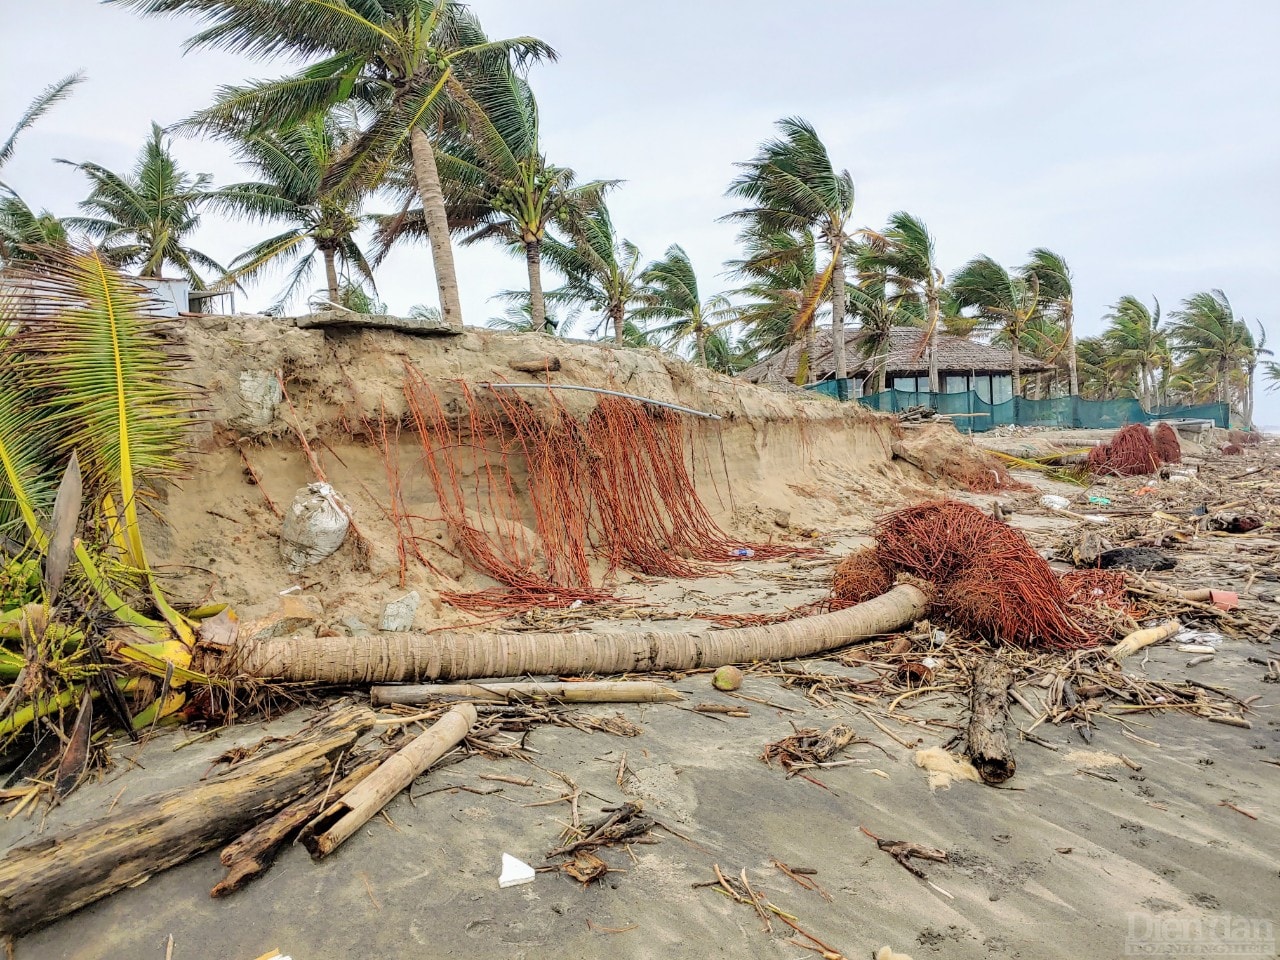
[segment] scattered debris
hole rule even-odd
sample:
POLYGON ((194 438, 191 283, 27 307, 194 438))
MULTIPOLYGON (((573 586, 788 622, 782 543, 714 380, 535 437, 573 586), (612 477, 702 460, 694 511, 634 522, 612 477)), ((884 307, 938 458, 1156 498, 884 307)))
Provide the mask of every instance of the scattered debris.
POLYGON ((499 888, 505 888, 534 882, 536 875, 534 868, 520 860, 504 852, 501 861, 501 869, 499 877, 499 888))
POLYGON ((843 724, 837 724, 823 733, 815 728, 796 729, 793 734, 765 746, 761 759, 768 764, 778 763, 790 775, 798 768, 817 765, 831 760, 855 739, 854 730, 843 724))
POLYGON ((741 688, 744 678, 741 670, 737 666, 727 665, 719 668, 713 673, 712 683, 715 689, 723 691, 735 691, 741 688))

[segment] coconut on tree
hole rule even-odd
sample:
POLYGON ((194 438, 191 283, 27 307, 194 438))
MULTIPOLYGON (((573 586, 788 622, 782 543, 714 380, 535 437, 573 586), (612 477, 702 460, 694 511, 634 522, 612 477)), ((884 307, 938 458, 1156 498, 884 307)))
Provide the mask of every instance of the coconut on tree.
POLYGON ((379 187, 390 169, 408 158, 425 216, 442 314, 451 325, 461 327, 462 314, 442 186, 431 137, 465 116, 470 86, 476 78, 556 56, 547 44, 530 36, 491 41, 467 6, 450 0, 281 0, 107 0, 150 15, 194 14, 205 27, 187 42, 187 48, 217 48, 264 58, 291 57, 306 65, 285 77, 221 89, 214 105, 189 120, 188 128, 217 132, 235 128, 248 135, 290 128, 345 102, 354 106, 367 123, 330 169, 324 185, 326 191, 361 194, 379 187))
MULTIPOLYGON (((763 143, 754 159, 737 165, 742 174, 729 186, 728 195, 748 201, 749 205, 723 218, 744 224, 748 235, 800 234, 808 230, 823 243, 830 258, 815 292, 817 299, 830 301, 836 380, 843 381, 848 377, 844 333, 846 306, 845 246, 851 241, 847 225, 854 205, 854 185, 849 171, 835 169, 826 147, 811 124, 801 118, 785 118, 776 124, 782 136, 763 143)), ((813 305, 804 309, 816 309, 816 299, 813 305)))

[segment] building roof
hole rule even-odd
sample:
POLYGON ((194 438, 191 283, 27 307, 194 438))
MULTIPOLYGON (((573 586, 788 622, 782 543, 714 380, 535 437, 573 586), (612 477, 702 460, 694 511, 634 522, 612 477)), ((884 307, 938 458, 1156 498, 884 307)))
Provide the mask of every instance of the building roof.
MULTIPOLYGON (((937 339, 939 374, 951 373, 1012 373, 1012 352, 1005 348, 940 332, 937 339)), ((896 327, 891 330, 886 372, 888 377, 928 375, 929 361, 920 341, 924 330, 914 327, 896 327)), ((794 380, 804 343, 798 342, 743 371, 740 376, 752 382, 773 385, 794 380)), ((833 341, 830 328, 821 328, 816 333, 814 354, 810 359, 810 381, 826 380, 834 376, 834 358, 833 341)), ((870 376, 872 359, 863 356, 858 339, 862 328, 850 325, 845 331, 847 363, 850 377, 870 376)), ((1026 374, 1050 371, 1053 367, 1024 354, 1021 358, 1022 373, 1026 374)))

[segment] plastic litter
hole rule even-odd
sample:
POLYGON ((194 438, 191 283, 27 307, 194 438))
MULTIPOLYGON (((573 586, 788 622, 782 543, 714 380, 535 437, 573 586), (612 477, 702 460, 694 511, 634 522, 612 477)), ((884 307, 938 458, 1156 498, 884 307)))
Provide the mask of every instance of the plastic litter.
POLYGON ((731 551, 731 555, 735 557, 750 558, 754 556, 754 550, 750 548, 736 548, 731 551))
POLYGON ((1088 497, 1088 503, 1096 505, 1105 506, 1110 505, 1112 501, 1108 497, 1092 495, 1088 497))
POLYGON ((506 853, 502 853, 502 868, 499 879, 499 888, 504 888, 533 882, 536 875, 534 868, 506 853))
POLYGON ((280 542, 281 554, 288 563, 290 571, 295 573, 306 567, 320 562, 337 551, 345 540, 350 524, 348 508, 344 499, 328 483, 312 483, 298 490, 284 518, 280 542))
POLYGON ((1055 510, 1065 510, 1070 506, 1070 502, 1067 498, 1053 494, 1044 494, 1039 501, 1040 505, 1048 509, 1055 510))

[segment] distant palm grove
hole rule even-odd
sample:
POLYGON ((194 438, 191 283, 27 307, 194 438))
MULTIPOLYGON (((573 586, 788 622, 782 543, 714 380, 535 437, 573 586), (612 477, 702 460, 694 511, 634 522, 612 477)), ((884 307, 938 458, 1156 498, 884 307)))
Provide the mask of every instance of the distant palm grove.
POLYGON ((395 246, 424 240, 437 281, 436 303, 412 308, 456 327, 463 322, 452 244, 500 243, 527 263, 527 288, 498 294, 505 307, 489 326, 564 335, 572 323, 621 346, 660 348, 732 374, 791 344, 802 345, 796 382, 807 383, 817 331, 830 327, 835 378, 845 379, 852 366, 869 371, 863 390, 880 390, 893 327, 918 327, 918 351, 928 362, 930 390, 938 391, 937 334, 982 338, 1011 350, 1014 395, 1138 398, 1146 407, 1226 401, 1239 422, 1251 426, 1256 376, 1280 383, 1260 323, 1256 333, 1220 290, 1200 291, 1168 310, 1152 297, 1119 296, 1098 336, 1076 338, 1071 271, 1062 255, 1040 247, 1013 266, 980 254, 948 274, 936 260, 934 240, 922 218, 900 211, 882 225, 858 224, 853 179, 830 156, 817 130, 802 118, 785 118, 726 181, 738 209, 724 218, 739 227, 740 257, 724 265, 695 265, 677 242, 651 260, 623 235, 607 207, 618 181, 584 178, 544 154, 529 69, 558 55, 536 37, 489 38, 471 7, 443 0, 106 0, 148 16, 186 16, 195 31, 186 45, 302 64, 285 77, 220 88, 213 104, 167 128, 154 124, 131 171, 66 160, 85 176, 87 193, 74 217, 33 208, 2 180, 20 135, 85 79, 74 73, 38 94, 0 149, 0 265, 39 259, 69 244, 93 242, 115 263, 144 277, 183 276, 196 290, 231 290, 275 274, 274 312, 329 303, 376 313, 378 264, 395 246), (228 142, 247 171, 244 182, 215 185, 209 176, 182 170, 171 152, 171 137, 206 137, 228 142), (207 215, 237 218, 262 233, 225 265, 190 245, 193 233, 207 215), (1019 366, 1027 356, 1052 369, 1024 379, 1019 366), (730 277, 730 289, 708 290, 711 275, 730 277))

